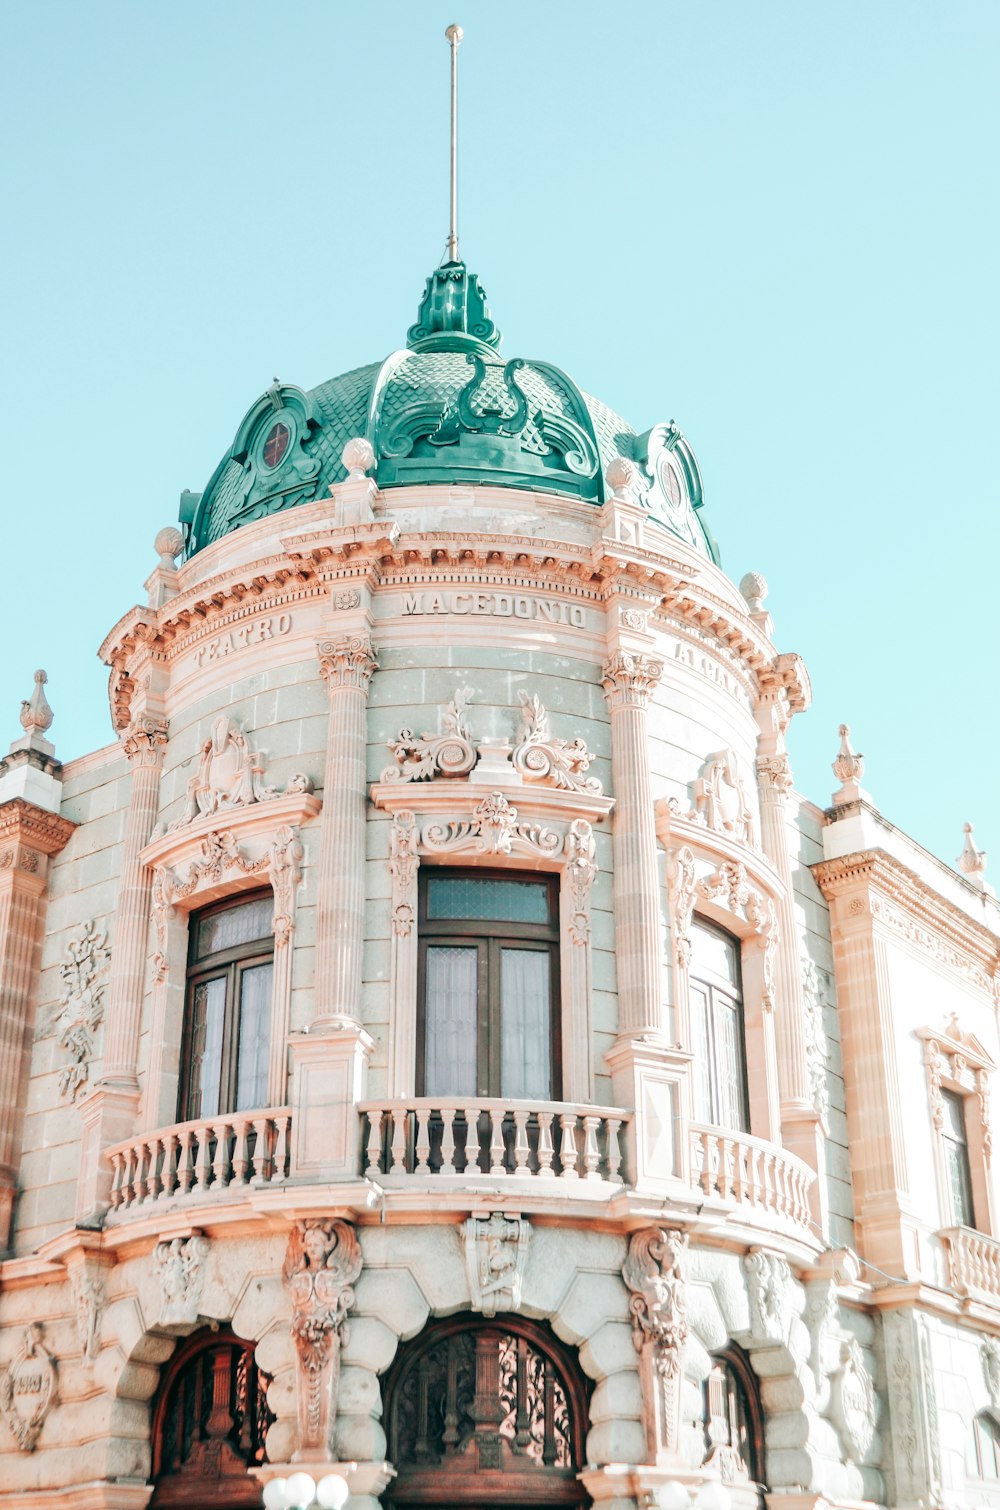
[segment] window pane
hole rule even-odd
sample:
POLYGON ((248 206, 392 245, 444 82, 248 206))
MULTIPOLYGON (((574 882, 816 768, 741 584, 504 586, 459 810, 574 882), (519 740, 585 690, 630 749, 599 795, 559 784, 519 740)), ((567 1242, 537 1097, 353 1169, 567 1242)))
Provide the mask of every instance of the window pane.
POLYGON ((970 1171, 967 1149, 944 1134, 942 1140, 944 1149, 951 1199, 951 1219, 953 1223, 971 1227, 975 1225, 974 1218, 970 1171))
POLYGON ((690 984, 690 1000, 692 1035, 692 1047, 695 1057, 693 1068, 694 1114, 697 1121, 708 1123, 714 1122, 711 1082, 711 1048, 709 1032, 709 1000, 707 992, 692 980, 690 984))
POLYGON ((429 919, 479 919, 544 924, 549 922, 548 885, 542 882, 495 878, 458 877, 446 875, 428 877, 427 915, 429 919))
POLYGON ((217 1115, 219 1109, 223 1033, 225 1012, 226 978, 221 976, 196 985, 192 997, 187 1104, 184 1111, 185 1121, 217 1115))
POLYGON ((736 942, 723 934, 694 924, 692 928, 692 954, 691 973, 700 976, 709 975, 721 978, 734 986, 738 985, 738 963, 736 942))
POLYGON ((242 972, 235 1110, 257 1109, 267 1105, 268 1079, 268 1058, 272 1001, 272 981, 273 967, 271 962, 249 968, 242 972))
POLYGON ((198 922, 197 951, 198 958, 245 943, 271 937, 273 924, 273 898, 263 897, 242 905, 224 909, 203 918, 198 922))
POLYGON ((738 1006, 718 993, 713 993, 715 1006, 717 1069, 719 1103, 717 1120, 721 1126, 748 1131, 744 1103, 743 1047, 738 1006))
POLYGON ((441 1095, 476 1096, 477 1088, 478 948, 472 947, 429 946, 426 952, 426 1024, 425 1095, 441 1095))
POLYGON ((965 1097, 955 1092, 946 1090, 942 1090, 941 1094, 945 1116, 945 1133, 955 1141, 964 1145, 967 1141, 965 1115, 965 1097))
POLYGON ((548 951, 502 948, 501 953, 501 1095, 512 1099, 547 1098, 551 1097, 550 978, 550 957, 548 951))

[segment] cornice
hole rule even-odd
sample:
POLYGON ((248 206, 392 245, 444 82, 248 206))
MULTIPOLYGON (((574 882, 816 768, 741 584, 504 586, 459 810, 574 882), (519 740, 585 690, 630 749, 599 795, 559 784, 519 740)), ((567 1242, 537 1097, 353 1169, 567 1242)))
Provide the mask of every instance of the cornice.
POLYGON ((519 820, 568 822, 581 817, 595 824, 607 817, 614 807, 614 798, 533 783, 515 784, 492 776, 487 783, 451 778, 422 782, 380 782, 372 784, 370 791, 372 803, 378 809, 390 814, 409 811, 419 815, 458 821, 469 820, 478 804, 491 793, 499 791, 517 811, 519 820))
POLYGON ((858 892, 868 888, 876 893, 870 908, 873 917, 917 946, 932 953, 940 964, 963 971, 981 988, 995 995, 1000 987, 1000 937, 932 889, 920 876, 882 849, 873 849, 814 864, 810 869, 828 902, 854 893, 848 905, 860 904, 859 916, 868 910, 858 892))
POLYGON ((69 819, 41 808, 21 798, 15 798, 0 805, 0 843, 23 843, 48 856, 53 856, 62 850, 78 825, 69 819))
POLYGON ((173 869, 193 862, 201 855, 204 842, 211 834, 232 834, 239 843, 253 843, 270 840, 278 828, 285 826, 299 827, 308 824, 320 812, 322 805, 320 798, 311 793, 294 793, 203 815, 149 841, 140 854, 141 863, 151 868, 166 865, 173 869))

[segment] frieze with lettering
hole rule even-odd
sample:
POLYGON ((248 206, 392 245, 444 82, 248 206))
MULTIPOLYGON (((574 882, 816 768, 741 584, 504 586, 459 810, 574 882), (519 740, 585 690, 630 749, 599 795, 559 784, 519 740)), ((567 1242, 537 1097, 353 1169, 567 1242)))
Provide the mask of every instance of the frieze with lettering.
POLYGON ((196 664, 202 667, 224 659, 234 653, 253 645, 259 645, 289 634, 292 628, 292 615, 284 612, 274 615, 257 617, 228 631, 197 647, 194 653, 196 664))
POLYGON ((570 627, 585 627, 585 610, 582 605, 557 599, 502 592, 461 590, 444 592, 430 591, 404 594, 403 616, 459 615, 490 616, 538 621, 570 627))

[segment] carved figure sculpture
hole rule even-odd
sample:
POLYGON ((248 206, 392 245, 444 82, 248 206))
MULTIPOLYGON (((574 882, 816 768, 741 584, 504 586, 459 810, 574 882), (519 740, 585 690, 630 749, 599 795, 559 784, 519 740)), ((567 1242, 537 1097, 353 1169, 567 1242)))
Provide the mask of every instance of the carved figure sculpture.
POLYGON ((754 843, 754 828, 753 817, 734 751, 726 750, 712 757, 708 762, 702 776, 693 785, 697 813, 711 830, 729 835, 746 843, 754 843))
POLYGON ((162 1326, 194 1324, 198 1319, 205 1265, 210 1249, 209 1239, 201 1235, 194 1235, 186 1239, 176 1238, 158 1243, 154 1251, 154 1262, 161 1288, 162 1299, 159 1320, 162 1326))
POLYGON ((362 1270, 362 1255, 353 1225, 341 1220, 311 1219, 297 1224, 291 1233, 282 1275, 292 1298, 292 1333, 299 1359, 298 1399, 299 1451, 332 1454, 341 1349, 347 1337, 345 1318, 354 1300, 353 1286, 362 1270))
POLYGON ((747 1279, 750 1310, 751 1334, 755 1343, 766 1342, 783 1343, 787 1340, 791 1317, 790 1301, 791 1275, 787 1261, 779 1254, 757 1249, 746 1255, 743 1264, 747 1279))
POLYGON ((646 1422, 647 1443, 651 1461, 662 1463, 676 1459, 679 1443, 681 1379, 684 1349, 688 1334, 685 1269, 689 1238, 679 1230, 650 1227, 632 1234, 622 1274, 630 1293, 629 1307, 635 1347, 639 1353, 646 1422))
POLYGON ((462 1227, 472 1308, 491 1318, 500 1310, 516 1310, 520 1307, 522 1281, 530 1235, 529 1223, 521 1217, 508 1218, 501 1212, 493 1212, 488 1219, 469 1218, 462 1227))

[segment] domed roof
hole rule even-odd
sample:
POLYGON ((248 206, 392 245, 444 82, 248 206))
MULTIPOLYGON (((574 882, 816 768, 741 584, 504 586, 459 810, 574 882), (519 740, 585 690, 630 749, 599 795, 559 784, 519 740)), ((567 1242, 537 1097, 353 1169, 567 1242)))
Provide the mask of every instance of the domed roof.
POLYGON ((547 362, 517 358, 505 361, 498 353, 501 337, 491 317, 478 279, 460 262, 447 262, 428 278, 416 325, 409 330, 407 346, 383 360, 333 378, 308 392, 277 381, 251 408, 203 494, 182 494, 181 519, 186 526, 188 556, 246 523, 321 496, 348 474, 340 455, 348 439, 365 437, 376 456, 375 479, 380 489, 413 484, 474 483, 551 492, 601 505, 614 492, 637 503, 671 532, 717 560, 713 541, 697 512, 702 504, 700 475, 691 449, 671 421, 640 434, 614 411, 581 390, 562 370, 547 362))

